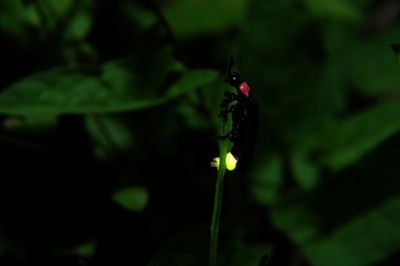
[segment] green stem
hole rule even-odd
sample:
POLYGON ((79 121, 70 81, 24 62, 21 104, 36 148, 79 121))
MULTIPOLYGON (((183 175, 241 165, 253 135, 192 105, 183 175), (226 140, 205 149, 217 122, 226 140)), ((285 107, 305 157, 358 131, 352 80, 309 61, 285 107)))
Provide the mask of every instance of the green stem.
MULTIPOLYGON (((229 145, 226 141, 221 141, 219 148, 220 152, 220 160, 215 190, 214 203, 213 213, 212 218, 210 230, 211 236, 210 236, 209 259, 209 266, 217 266, 217 261, 218 237, 220 220, 222 204, 223 194, 223 182, 226 170, 225 159, 228 151, 229 145)), ((226 119, 223 119, 221 125, 223 136, 227 129, 227 123, 226 119)))
MULTIPOLYGON (((224 170, 221 164, 218 173, 215 191, 214 202, 214 206, 212 219, 211 224, 211 234, 209 256, 209 266, 217 266, 217 256, 218 240, 218 236, 220 220, 221 211, 223 194, 223 181, 225 172, 225 168, 224 170)), ((221 161, 223 161, 222 159, 221 157, 221 161)))

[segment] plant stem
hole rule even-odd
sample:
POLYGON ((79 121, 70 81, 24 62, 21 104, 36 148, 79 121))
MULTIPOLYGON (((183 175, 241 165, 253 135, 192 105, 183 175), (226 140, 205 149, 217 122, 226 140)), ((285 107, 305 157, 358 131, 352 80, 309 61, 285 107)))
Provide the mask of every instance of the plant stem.
MULTIPOLYGON (((210 230, 211 236, 210 236, 209 259, 209 266, 217 266, 217 261, 218 237, 220 220, 222 204, 223 196, 223 183, 226 170, 225 160, 227 153, 229 149, 229 143, 226 141, 221 141, 219 147, 220 156, 220 160, 215 190, 214 203, 213 212, 210 230)), ((227 129, 227 118, 222 119, 221 126, 221 131, 224 135, 227 129)))
MULTIPOLYGON (((209 254, 209 266, 217 266, 217 256, 218 240, 218 236, 220 220, 221 211, 223 194, 223 181, 225 173, 225 166, 220 165, 218 173, 215 191, 213 215, 212 218, 210 231, 211 231, 210 247, 209 254)), ((221 157, 220 162, 223 162, 225 159, 221 157)))

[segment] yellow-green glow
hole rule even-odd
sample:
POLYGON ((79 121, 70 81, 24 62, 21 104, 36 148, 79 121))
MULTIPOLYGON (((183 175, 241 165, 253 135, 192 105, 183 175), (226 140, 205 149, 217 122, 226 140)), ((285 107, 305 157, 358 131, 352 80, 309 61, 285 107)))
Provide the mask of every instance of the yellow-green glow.
POLYGON ((232 153, 229 152, 226 157, 225 163, 226 161, 226 166, 227 170, 232 171, 236 168, 237 160, 232 154, 232 153))
MULTIPOLYGON (((229 152, 226 156, 225 162, 227 170, 232 171, 236 168, 237 160, 232 154, 232 153, 229 152)), ((217 157, 213 159, 210 164, 213 167, 217 167, 215 168, 219 169, 220 162, 220 159, 221 158, 217 157)))
POLYGON ((212 168, 213 167, 214 167, 218 168, 216 169, 219 170, 220 160, 220 159, 221 158, 217 157, 213 159, 210 164, 212 168))

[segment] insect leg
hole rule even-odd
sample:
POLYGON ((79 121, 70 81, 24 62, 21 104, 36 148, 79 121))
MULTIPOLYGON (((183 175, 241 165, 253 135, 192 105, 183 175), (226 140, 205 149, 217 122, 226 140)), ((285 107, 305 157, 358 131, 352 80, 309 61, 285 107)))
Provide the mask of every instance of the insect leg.
POLYGON ((230 92, 226 91, 224 95, 225 97, 221 104, 220 103, 221 110, 219 114, 219 117, 223 117, 226 118, 227 114, 233 110, 229 105, 236 100, 237 100, 237 94, 230 92))

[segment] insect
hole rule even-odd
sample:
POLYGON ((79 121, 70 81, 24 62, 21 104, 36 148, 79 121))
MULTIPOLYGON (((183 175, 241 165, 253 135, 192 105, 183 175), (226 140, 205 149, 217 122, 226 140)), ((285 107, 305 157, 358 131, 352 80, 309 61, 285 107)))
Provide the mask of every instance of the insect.
POLYGON ((227 118, 228 114, 231 114, 232 118, 232 129, 225 135, 218 137, 221 139, 227 139, 233 143, 233 146, 231 150, 232 155, 238 162, 238 167, 241 171, 246 170, 250 163, 256 142, 259 120, 259 109, 257 101, 254 97, 250 86, 247 81, 243 79, 239 73, 232 71, 234 64, 233 56, 231 56, 229 63, 227 83, 236 89, 236 92, 225 92, 223 101, 220 106, 221 108, 219 115, 220 117, 227 118))

